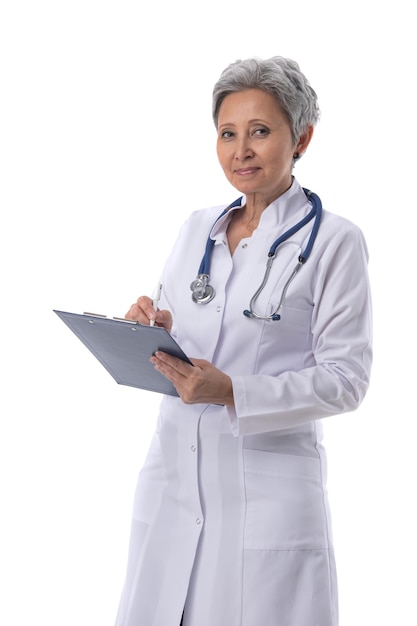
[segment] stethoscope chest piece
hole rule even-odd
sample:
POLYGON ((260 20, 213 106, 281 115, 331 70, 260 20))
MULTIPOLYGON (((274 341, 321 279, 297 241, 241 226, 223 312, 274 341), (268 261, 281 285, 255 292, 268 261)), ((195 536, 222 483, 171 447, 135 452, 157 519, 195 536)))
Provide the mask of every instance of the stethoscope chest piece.
POLYGON ((197 278, 191 283, 190 288, 192 291, 192 302, 199 304, 206 304, 210 302, 215 296, 215 291, 213 287, 208 284, 209 278, 208 274, 198 274, 197 278))

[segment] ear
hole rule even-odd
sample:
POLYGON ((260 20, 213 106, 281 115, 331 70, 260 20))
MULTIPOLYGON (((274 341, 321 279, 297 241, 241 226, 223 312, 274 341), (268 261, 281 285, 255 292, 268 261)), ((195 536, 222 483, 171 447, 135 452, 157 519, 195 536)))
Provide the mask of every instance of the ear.
POLYGON ((300 156, 305 152, 311 140, 314 131, 314 127, 313 126, 309 126, 305 132, 301 135, 295 149, 296 152, 300 154, 300 156))

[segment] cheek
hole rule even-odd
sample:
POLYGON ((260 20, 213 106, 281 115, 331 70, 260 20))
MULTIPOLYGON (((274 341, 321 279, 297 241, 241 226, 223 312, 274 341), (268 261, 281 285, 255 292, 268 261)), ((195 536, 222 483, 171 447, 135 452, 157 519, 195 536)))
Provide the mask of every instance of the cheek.
POLYGON ((224 147, 222 147, 218 142, 216 147, 217 155, 220 165, 221 163, 222 167, 225 159, 225 152, 224 147))
POLYGON ((292 168, 292 164, 293 152, 290 148, 288 151, 287 147, 279 151, 275 152, 270 155, 269 162, 272 169, 278 172, 283 171, 290 171, 292 168))
POLYGON ((227 150, 224 149, 224 147, 220 148, 218 146, 217 151, 217 155, 219 163, 226 175, 229 172, 230 168, 230 156, 227 150))

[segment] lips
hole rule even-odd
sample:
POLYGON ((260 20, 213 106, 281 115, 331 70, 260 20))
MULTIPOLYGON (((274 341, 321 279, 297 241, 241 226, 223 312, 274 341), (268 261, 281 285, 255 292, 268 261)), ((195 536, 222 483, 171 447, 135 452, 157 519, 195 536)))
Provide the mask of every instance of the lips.
POLYGON ((249 167, 247 168, 240 168, 235 170, 235 173, 240 176, 245 176, 250 175, 258 171, 260 169, 256 167, 249 167))

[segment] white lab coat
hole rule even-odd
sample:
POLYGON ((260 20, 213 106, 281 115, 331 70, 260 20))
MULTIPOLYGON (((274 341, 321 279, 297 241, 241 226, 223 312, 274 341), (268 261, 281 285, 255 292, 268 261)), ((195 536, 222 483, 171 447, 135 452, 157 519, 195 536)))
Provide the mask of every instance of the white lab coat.
MULTIPOLYGON (((190 283, 194 280, 210 230, 223 207, 197 211, 185 222, 163 273, 163 297, 159 307, 171 309, 174 319, 173 334, 188 356, 207 359, 232 377, 235 409, 214 405, 185 405, 176 397, 164 397, 151 447, 139 477, 135 497, 127 573, 118 614, 116 626, 178 626, 184 609, 184 626, 336 626, 338 622, 336 575, 326 486, 326 457, 321 441, 321 418, 354 410, 361 402, 368 386, 371 360, 371 308, 367 274, 367 248, 360 230, 348 220, 325 211, 312 254, 289 287, 279 321, 259 321, 242 315, 264 274, 267 253, 272 241, 307 214, 311 207, 295 179, 291 188, 266 209, 252 237, 242 240, 231 258, 226 237, 227 216, 218 221, 211 233, 215 240, 210 276, 217 295, 208 305, 197 305, 191 301, 190 283)), ((312 222, 280 246, 266 287, 257 303, 257 312, 270 313, 310 234, 312 222)))

